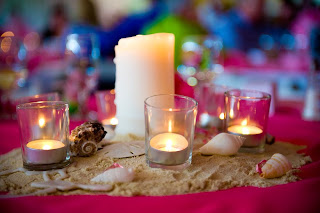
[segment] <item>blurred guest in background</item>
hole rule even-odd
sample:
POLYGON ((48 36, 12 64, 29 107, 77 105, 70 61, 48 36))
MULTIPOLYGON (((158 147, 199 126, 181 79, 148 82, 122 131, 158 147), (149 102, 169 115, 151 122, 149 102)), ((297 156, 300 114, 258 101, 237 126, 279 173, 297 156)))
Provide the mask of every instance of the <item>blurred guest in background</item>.
POLYGON ((43 33, 42 37, 43 37, 44 40, 48 40, 53 38, 51 37, 57 37, 61 36, 66 27, 68 23, 68 19, 66 14, 64 6, 62 4, 58 4, 54 6, 51 17, 49 19, 47 27, 43 33))

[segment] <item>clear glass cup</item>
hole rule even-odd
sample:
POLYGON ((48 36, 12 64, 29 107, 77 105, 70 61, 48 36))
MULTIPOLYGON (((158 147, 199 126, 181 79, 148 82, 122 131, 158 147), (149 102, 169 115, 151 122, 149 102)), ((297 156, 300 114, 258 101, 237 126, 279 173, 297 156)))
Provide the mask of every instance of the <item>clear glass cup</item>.
POLYGON ((256 152, 260 153, 264 151, 264 147, 266 139, 268 121, 269 117, 269 112, 271 99, 271 95, 263 92, 251 90, 247 90, 233 89, 225 92, 225 110, 226 114, 225 127, 225 131, 229 133, 242 136, 246 138, 241 148, 241 151, 250 152, 256 152))
POLYGON ((205 83, 200 85, 195 95, 195 99, 199 102, 198 122, 201 127, 215 127, 219 130, 222 130, 225 117, 225 109, 224 104, 225 100, 224 95, 225 92, 231 89, 230 87, 222 85, 218 85, 213 83, 205 83))
POLYGON ((64 89, 64 97, 69 104, 70 108, 70 112, 71 116, 75 119, 86 119, 88 115, 88 109, 87 104, 89 95, 96 88, 98 80, 99 73, 98 69, 98 65, 100 57, 100 49, 98 40, 95 34, 71 34, 66 37, 65 46, 65 60, 67 64, 67 68, 66 72, 67 76, 66 83, 64 89))
POLYGON ((33 170, 46 170, 62 168, 66 166, 70 163, 69 146, 68 148, 69 143, 68 139, 69 133, 69 108, 67 103, 59 101, 42 101, 38 102, 26 103, 18 105, 16 109, 17 111, 18 121, 20 129, 20 138, 22 153, 23 165, 26 169, 33 170))
POLYGON ((148 165, 153 168, 174 169, 180 170, 185 168, 191 164, 193 143, 197 109, 197 102, 193 99, 185 96, 169 94, 164 94, 162 95, 157 95, 149 97, 145 101, 145 117, 146 133, 145 137, 146 149, 146 160, 148 165))
POLYGON ((108 126, 114 129, 118 123, 118 121, 116 117, 116 106, 114 102, 115 96, 115 91, 113 88, 112 90, 108 90, 100 91, 95 92, 95 96, 97 105, 98 119, 104 126, 108 126))

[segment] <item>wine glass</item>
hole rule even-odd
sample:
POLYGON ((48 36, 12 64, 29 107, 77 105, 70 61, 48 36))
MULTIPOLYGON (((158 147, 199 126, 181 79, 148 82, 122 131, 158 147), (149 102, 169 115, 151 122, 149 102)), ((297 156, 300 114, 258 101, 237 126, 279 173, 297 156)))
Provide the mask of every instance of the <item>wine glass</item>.
POLYGON ((66 37, 65 48, 65 60, 67 64, 66 67, 66 77, 67 75, 66 84, 64 90, 64 97, 69 104, 70 108, 70 113, 73 118, 78 119, 86 119, 88 114, 88 109, 87 104, 88 98, 92 91, 96 88, 97 84, 98 76, 98 65, 100 54, 100 50, 98 40, 94 34, 71 34, 66 37))

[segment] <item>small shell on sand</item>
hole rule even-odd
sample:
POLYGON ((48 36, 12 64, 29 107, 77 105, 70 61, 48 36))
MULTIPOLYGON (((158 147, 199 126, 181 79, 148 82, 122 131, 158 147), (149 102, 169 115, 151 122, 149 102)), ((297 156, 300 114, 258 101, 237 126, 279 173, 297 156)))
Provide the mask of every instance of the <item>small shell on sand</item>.
POLYGON ((275 153, 268 161, 264 162, 266 163, 262 166, 260 176, 264 178, 273 178, 280 177, 287 173, 292 167, 291 164, 285 156, 279 153, 275 153))
POLYGON ((105 129, 104 128, 101 123, 95 122, 85 122, 71 131, 71 133, 69 137, 70 143, 70 151, 73 156, 79 156, 86 157, 94 155, 97 151, 98 147, 98 143, 104 138, 107 132, 103 130, 105 129))
POLYGON ((201 154, 206 155, 211 155, 215 154, 222 155, 233 155, 237 153, 239 149, 242 145, 245 139, 244 137, 234 135, 226 133, 220 133, 214 137, 206 144, 200 148, 200 150, 201 154))
POLYGON ((102 173, 95 177, 90 180, 93 182, 131 182, 134 178, 134 174, 135 176, 133 169, 129 168, 118 167, 114 168, 111 168, 102 173))

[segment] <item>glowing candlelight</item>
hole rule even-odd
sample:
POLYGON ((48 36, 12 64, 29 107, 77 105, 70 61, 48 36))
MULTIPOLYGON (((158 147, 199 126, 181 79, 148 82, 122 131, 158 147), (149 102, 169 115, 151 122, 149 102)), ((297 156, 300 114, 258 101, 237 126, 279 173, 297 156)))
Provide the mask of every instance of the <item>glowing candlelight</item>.
POLYGON ((39 123, 40 128, 43 128, 45 126, 46 122, 44 118, 40 118, 38 123, 39 123))
POLYGON ((158 150, 168 152, 175 152, 183 150, 187 148, 188 146, 188 142, 184 136, 174 133, 163 133, 157 135, 151 139, 150 144, 151 147, 158 150))
POLYGON ((118 119, 114 117, 110 119, 106 119, 102 120, 102 124, 105 125, 117 125, 118 123, 118 119))
POLYGON ((64 160, 66 155, 67 149, 65 145, 60 141, 56 140, 42 139, 41 140, 37 140, 31 141, 26 144, 26 158, 27 162, 35 164, 45 164, 58 163, 64 160))
POLYGON ((223 114, 225 113, 220 113, 219 118, 222 120, 224 120, 225 115, 223 114))
POLYGON ((262 129, 261 129, 257 127, 252 125, 248 125, 248 123, 247 119, 244 119, 241 123, 241 125, 235 125, 228 127, 228 131, 232 133, 234 133, 246 135, 252 135, 261 134, 263 132, 262 129))

